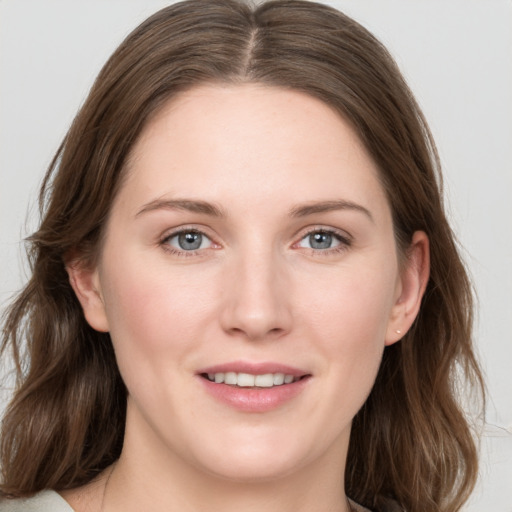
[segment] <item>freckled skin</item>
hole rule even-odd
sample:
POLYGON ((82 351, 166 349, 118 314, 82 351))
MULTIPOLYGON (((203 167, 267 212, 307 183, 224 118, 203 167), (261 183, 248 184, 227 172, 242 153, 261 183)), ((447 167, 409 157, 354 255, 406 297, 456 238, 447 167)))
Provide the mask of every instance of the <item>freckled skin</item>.
POLYGON ((255 85, 197 87, 174 99, 148 124, 134 149, 129 175, 113 205, 103 252, 91 279, 100 300, 83 308, 92 327, 110 331, 122 375, 129 392, 126 441, 118 468, 127 481, 145 481, 140 468, 155 482, 161 474, 171 475, 185 486, 206 479, 243 483, 290 480, 341 484, 352 419, 371 390, 385 346, 398 340, 395 329, 406 330, 412 319, 402 317, 410 287, 399 272, 390 210, 374 164, 348 124, 323 103, 302 93, 255 85), (200 368, 237 360, 276 362, 300 368, 313 376, 300 394, 277 409, 261 414, 242 412, 216 400, 204 391, 197 373, 200 368), (220 206, 223 217, 179 209, 157 209, 136 215, 146 204, 160 198, 201 200, 220 206), (340 209, 298 217, 290 216, 290 210, 304 203, 342 199, 365 207, 372 217, 354 209, 340 209), (196 252, 180 249, 177 238, 168 238, 182 228, 203 233, 203 245, 196 252), (309 231, 322 228, 342 235, 329 250, 310 248, 309 231))

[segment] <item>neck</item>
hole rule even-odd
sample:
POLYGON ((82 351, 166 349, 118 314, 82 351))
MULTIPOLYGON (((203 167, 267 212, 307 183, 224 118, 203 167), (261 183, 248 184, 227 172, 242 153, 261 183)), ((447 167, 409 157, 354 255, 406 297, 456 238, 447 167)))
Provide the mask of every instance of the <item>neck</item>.
POLYGON ((181 466, 180 471, 165 474, 159 470, 147 472, 134 471, 121 457, 106 481, 102 512, 115 512, 121 510, 128 512, 143 510, 151 502, 151 510, 161 512, 173 511, 200 512, 208 511, 239 512, 298 512, 314 510, 318 512, 350 512, 350 507, 343 491, 343 482, 338 473, 336 479, 323 474, 324 478, 311 478, 310 472, 306 470, 271 480, 254 482, 232 481, 195 471, 181 466))
POLYGON ((175 439, 164 441, 134 408, 129 409, 123 449, 119 460, 104 479, 105 484, 102 499, 103 504, 94 511, 111 512, 133 512, 147 509, 149 503, 153 512, 205 512, 221 510, 225 512, 300 512, 349 512, 350 508, 344 493, 344 468, 348 446, 350 428, 331 441, 321 453, 314 449, 310 452, 304 451, 300 457, 294 456, 301 449, 289 448, 283 452, 279 444, 270 450, 271 443, 275 443, 275 436, 266 434, 266 429, 247 431, 247 439, 253 439, 252 450, 237 438, 237 444, 224 446, 227 451, 224 461, 218 460, 224 453, 218 450, 215 455, 186 451, 175 439), (297 458, 292 463, 288 456, 297 458))
POLYGON ((169 453, 146 438, 144 443, 138 442, 140 431, 133 438, 127 429, 123 453, 106 481, 102 512, 133 512, 146 509, 149 502, 154 512, 182 511, 187 512, 221 511, 226 512, 306 512, 349 512, 350 508, 344 493, 344 465, 348 442, 344 439, 332 446, 329 452, 308 462, 304 462, 285 474, 273 474, 253 479, 244 477, 238 480, 209 472, 174 453, 169 453))

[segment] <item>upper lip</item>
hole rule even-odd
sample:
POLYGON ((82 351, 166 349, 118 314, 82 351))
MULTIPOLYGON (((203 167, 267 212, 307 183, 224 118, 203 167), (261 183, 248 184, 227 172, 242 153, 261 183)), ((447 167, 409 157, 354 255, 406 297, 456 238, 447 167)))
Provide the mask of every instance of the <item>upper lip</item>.
POLYGON ((237 361, 233 361, 206 367, 198 371, 198 374, 208 374, 234 372, 237 373, 245 373, 253 375, 260 375, 274 373, 282 373, 287 375, 291 375, 295 377, 300 377, 311 374, 310 373, 299 368, 275 362, 259 362, 237 361))

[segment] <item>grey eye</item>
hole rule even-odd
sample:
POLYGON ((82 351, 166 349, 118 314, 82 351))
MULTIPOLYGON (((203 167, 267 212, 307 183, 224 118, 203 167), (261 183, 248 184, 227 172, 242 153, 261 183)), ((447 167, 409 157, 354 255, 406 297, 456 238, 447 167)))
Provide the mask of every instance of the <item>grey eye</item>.
POLYGON ((168 244, 182 251, 192 251, 208 247, 211 243, 210 239, 205 235, 199 232, 195 231, 184 231, 172 236, 168 240, 168 244))
POLYGON ((326 249, 331 247, 333 236, 327 233, 320 232, 309 235, 309 242, 311 247, 315 249, 326 249))
POLYGON ((340 238, 333 233, 326 231, 319 231, 308 234, 300 241, 299 246, 313 249, 317 250, 321 250, 330 249, 336 247, 341 244, 340 238))
POLYGON ((178 236, 178 243, 181 249, 186 250, 194 250, 198 249, 201 245, 202 241, 202 235, 199 233, 190 232, 188 233, 183 233, 178 236))

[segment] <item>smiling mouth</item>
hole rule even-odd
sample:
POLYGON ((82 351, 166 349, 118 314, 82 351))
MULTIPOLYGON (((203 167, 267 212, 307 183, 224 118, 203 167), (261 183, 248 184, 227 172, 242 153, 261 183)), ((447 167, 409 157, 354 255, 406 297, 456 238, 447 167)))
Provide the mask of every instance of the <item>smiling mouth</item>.
POLYGON ((247 388, 269 388, 291 384, 307 377, 309 375, 298 376, 282 373, 270 373, 254 375, 249 373, 225 372, 218 372, 216 373, 202 373, 201 377, 218 384, 226 384, 234 387, 247 388))

